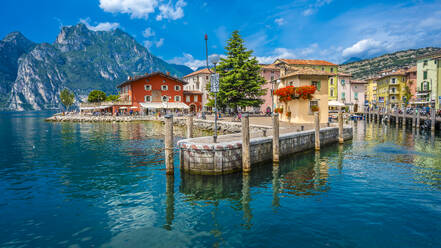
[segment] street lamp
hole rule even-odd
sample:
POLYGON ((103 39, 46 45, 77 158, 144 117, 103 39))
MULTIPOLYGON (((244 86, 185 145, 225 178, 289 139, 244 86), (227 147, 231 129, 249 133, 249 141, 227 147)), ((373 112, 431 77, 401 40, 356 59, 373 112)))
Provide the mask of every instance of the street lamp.
POLYGON ((218 118, 217 101, 217 94, 219 91, 219 75, 216 71, 216 65, 219 61, 220 60, 220 56, 215 54, 215 55, 210 56, 210 62, 215 65, 214 66, 214 72, 211 71, 209 67, 208 58, 208 37, 206 33, 205 35, 206 55, 206 65, 208 70, 211 74, 210 82, 211 86, 210 92, 211 91, 215 96, 215 104, 214 109, 215 111, 214 128, 213 142, 216 143, 217 141, 217 122, 218 118))

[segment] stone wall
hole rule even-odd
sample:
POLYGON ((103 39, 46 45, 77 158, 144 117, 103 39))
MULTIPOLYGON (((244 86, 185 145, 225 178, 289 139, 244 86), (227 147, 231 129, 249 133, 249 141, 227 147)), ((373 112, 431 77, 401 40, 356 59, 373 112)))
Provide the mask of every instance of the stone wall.
MULTIPOLYGON (((179 140, 178 145, 180 152, 180 161, 182 169, 189 172, 199 174, 224 174, 242 170, 242 156, 241 141, 236 140, 231 142, 202 144, 198 142, 198 138, 179 140)), ((315 134, 313 130, 307 131, 297 132, 284 134, 280 136, 280 155, 281 157, 298 152, 315 148, 315 134)), ((272 160, 272 137, 263 137, 261 138, 255 138, 250 140, 251 164, 256 164, 272 160)), ((320 140, 322 145, 325 145, 338 142, 338 128, 334 127, 320 129, 320 140)), ((344 127, 344 140, 352 139, 352 127, 344 127)))
MULTIPOLYGON (((56 115, 46 119, 46 121, 63 122, 121 122, 144 121, 159 121, 164 122, 164 117, 146 116, 96 116, 74 115, 56 115)), ((218 133, 223 134, 236 133, 241 131, 241 122, 232 122, 218 121, 218 133)), ((213 130, 214 126, 214 121, 210 120, 203 120, 194 118, 193 124, 196 129, 202 130, 209 131, 213 130)), ((266 126, 256 125, 250 125, 250 132, 258 132, 260 133, 265 132, 269 135, 271 132, 271 128, 266 126)), ((187 117, 174 117, 174 125, 181 126, 186 126, 187 117)))

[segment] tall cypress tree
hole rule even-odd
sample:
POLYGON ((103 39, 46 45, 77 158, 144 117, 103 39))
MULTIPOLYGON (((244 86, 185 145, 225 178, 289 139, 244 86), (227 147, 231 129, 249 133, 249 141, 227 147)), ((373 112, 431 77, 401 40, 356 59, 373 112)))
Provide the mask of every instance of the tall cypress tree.
POLYGON ((260 97, 266 93, 266 90, 261 88, 265 83, 264 79, 260 74, 260 67, 256 58, 252 54, 253 50, 247 50, 244 45, 244 42, 237 30, 234 31, 225 48, 227 51, 227 58, 221 58, 221 61, 216 68, 220 76, 218 99, 218 105, 222 108, 227 106, 236 110, 236 112, 238 107, 259 106, 264 102, 260 97))

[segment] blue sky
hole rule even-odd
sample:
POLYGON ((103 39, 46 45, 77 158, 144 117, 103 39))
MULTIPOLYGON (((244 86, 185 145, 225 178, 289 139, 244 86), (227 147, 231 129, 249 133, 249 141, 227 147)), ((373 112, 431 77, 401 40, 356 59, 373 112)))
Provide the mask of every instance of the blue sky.
POLYGON ((441 46, 441 1, 366 1, 312 0, 290 1, 244 0, 239 1, 179 0, 48 0, 34 1, 28 0, 3 1, 0 11, 0 37, 14 31, 19 31, 33 41, 53 43, 62 25, 73 25, 83 21, 91 30, 107 30, 119 27, 143 44, 155 55, 169 62, 184 64, 193 68, 203 65, 204 51, 204 33, 209 35, 209 53, 223 54, 226 41, 233 30, 239 30, 248 47, 254 50, 254 55, 263 63, 271 63, 277 58, 321 59, 340 63, 351 57, 363 58, 404 49, 431 46, 441 46))

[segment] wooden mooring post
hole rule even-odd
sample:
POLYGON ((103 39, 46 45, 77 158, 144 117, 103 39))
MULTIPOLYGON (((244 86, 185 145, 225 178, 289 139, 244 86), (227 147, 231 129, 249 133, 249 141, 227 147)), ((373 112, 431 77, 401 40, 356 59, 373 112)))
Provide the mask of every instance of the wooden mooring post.
POLYGON ((433 107, 431 113, 431 132, 435 132, 436 116, 436 111, 433 107))
POLYGON ((314 112, 315 131, 315 150, 318 151, 320 150, 320 123, 319 112, 317 111, 318 112, 314 112))
POLYGON ((249 118, 248 114, 244 114, 242 117, 242 166, 243 172, 249 172, 251 171, 250 150, 250 141, 249 122, 249 118))
POLYGON ((174 170, 173 151, 173 115, 166 115, 165 118, 165 143, 165 156, 166 170, 166 174, 174 174, 174 170))
POLYGON ((187 118, 187 138, 193 138, 193 114, 189 114, 187 118))
POLYGON ((274 164, 278 164, 279 162, 279 122, 278 115, 277 113, 273 113, 272 117, 273 127, 273 142, 272 146, 273 150, 273 160, 274 164))
POLYGON ((339 134, 338 139, 340 144, 343 144, 344 143, 343 132, 343 116, 342 111, 340 106, 338 114, 338 120, 339 134))
POLYGON ((406 125, 406 110, 407 109, 403 108, 402 115, 402 125, 405 129, 406 125))
POLYGON ((417 111, 417 119, 416 126, 418 130, 420 127, 420 118, 421 116, 420 111, 417 111))

